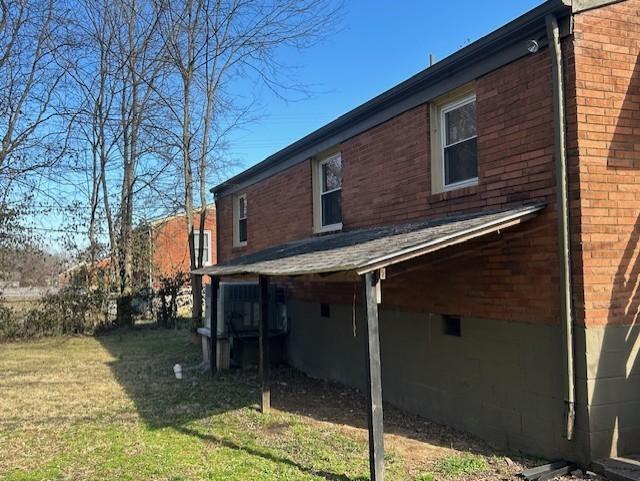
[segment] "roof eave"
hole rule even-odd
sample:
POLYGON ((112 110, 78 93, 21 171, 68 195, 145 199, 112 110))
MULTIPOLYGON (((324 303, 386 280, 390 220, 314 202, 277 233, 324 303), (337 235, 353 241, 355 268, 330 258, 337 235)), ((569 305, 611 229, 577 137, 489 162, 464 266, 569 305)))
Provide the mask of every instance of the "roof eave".
MULTIPOLYGON (((219 196, 241 183, 270 169, 313 146, 322 143, 347 127, 373 116, 394 104, 399 103, 416 93, 449 78, 455 73, 485 61, 492 55, 505 50, 526 38, 545 29, 545 17, 551 13, 563 17, 571 14, 571 6, 566 4, 568 0, 548 0, 548 1, 431 66, 343 115, 242 172, 212 188, 211 192, 219 196)), ((541 38, 541 43, 546 45, 546 38, 541 38)))
POLYGON ((191 272, 196 275, 208 275, 228 277, 260 275, 278 277, 289 277, 319 275, 328 275, 348 272, 358 276, 377 270, 392 266, 462 243, 515 226, 528 220, 537 215, 545 208, 547 204, 533 204, 488 222, 440 237, 377 257, 369 259, 365 262, 359 262, 352 259, 339 265, 325 266, 311 270, 307 267, 299 270, 286 269, 275 270, 271 267, 260 266, 251 268, 251 264, 235 266, 219 265, 208 266, 191 272))

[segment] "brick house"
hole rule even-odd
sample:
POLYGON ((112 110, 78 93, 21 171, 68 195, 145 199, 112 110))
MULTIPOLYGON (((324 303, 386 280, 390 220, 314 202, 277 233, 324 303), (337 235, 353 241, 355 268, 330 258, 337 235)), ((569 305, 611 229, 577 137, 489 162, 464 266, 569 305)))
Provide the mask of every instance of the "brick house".
MULTIPOLYGON (((189 273, 190 267, 186 213, 180 213, 155 219, 146 224, 145 230, 151 247, 150 278, 155 285, 162 277, 170 277, 180 273, 189 273)), ((208 206, 205 219, 203 265, 207 266, 215 264, 217 259, 216 250, 216 210, 214 206, 208 206)), ((200 214, 196 212, 194 216, 196 251, 198 244, 200 214)))
MULTIPOLYGON (((554 458, 563 457, 588 465, 593 459, 640 451, 640 327, 638 323, 640 266, 640 0, 550 0, 214 188, 218 217, 218 264, 198 272, 217 281, 255 275, 262 286, 272 282, 285 289, 289 323, 285 348, 288 364, 314 376, 364 388, 369 396, 370 459, 373 479, 382 479, 382 417, 380 400, 473 433, 501 447, 554 458)), ((268 330, 261 324, 263 404, 268 409, 268 330)))

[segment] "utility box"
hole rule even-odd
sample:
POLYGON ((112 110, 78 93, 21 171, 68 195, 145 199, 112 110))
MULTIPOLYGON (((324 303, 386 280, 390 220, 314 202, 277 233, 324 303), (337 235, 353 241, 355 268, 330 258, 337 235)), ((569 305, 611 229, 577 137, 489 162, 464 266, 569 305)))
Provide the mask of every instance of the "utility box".
MULTIPOLYGON (((232 367, 248 368, 257 365, 258 353, 257 347, 258 343, 260 319, 260 310, 259 287, 256 282, 221 282, 218 290, 217 317, 217 369, 222 370, 232 367)), ((269 327, 269 335, 272 351, 272 358, 276 363, 284 359, 284 351, 283 346, 284 338, 288 332, 288 320, 285 295, 284 290, 272 284, 269 291, 271 309, 269 327)), ((209 339, 204 337, 210 332, 211 326, 212 286, 207 284, 205 294, 205 313, 204 324, 207 329, 202 329, 203 334, 203 358, 208 359, 209 349, 209 339)))

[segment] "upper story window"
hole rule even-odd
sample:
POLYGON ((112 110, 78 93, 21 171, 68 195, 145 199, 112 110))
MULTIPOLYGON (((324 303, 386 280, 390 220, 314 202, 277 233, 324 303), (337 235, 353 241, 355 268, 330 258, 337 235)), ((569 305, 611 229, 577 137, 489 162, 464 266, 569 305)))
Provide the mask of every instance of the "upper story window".
POLYGON ((445 189, 477 182, 477 140, 476 117, 476 95, 472 95, 442 107, 441 122, 443 134, 443 159, 444 185, 445 189))
MULTIPOLYGON (((207 230, 202 232, 203 241, 202 258, 202 265, 211 265, 211 259, 210 255, 211 249, 211 232, 207 230)), ((200 235, 201 235, 200 231, 195 230, 194 232, 194 236, 195 254, 197 260, 199 257, 200 235)))
POLYGON ((454 92, 436 101, 431 107, 432 179, 432 192, 436 193, 474 185, 478 182, 477 118, 476 111, 476 97, 470 87, 465 87, 462 91, 454 92))
POLYGON ((314 172, 314 230, 317 232, 323 232, 339 230, 342 228, 342 213, 341 202, 342 180, 342 163, 341 154, 337 153, 325 158, 316 161, 314 172))
POLYGON ((234 244, 236 246, 243 246, 247 244, 248 233, 247 232, 247 193, 236 196, 234 199, 234 226, 233 230, 234 244))

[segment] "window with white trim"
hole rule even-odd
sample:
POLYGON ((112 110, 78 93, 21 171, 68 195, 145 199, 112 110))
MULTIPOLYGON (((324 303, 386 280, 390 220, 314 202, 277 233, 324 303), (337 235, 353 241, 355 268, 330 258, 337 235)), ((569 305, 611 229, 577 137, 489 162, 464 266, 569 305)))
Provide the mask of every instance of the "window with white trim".
MULTIPOLYGON (((202 265, 210 265, 211 263, 210 253, 211 249, 211 234, 208 230, 202 232, 203 242, 203 247, 202 251, 203 255, 202 260, 202 265)), ((194 238, 195 254, 197 260, 199 258, 200 236, 200 231, 194 230, 194 238)))
POLYGON ((476 96, 472 89, 467 87, 435 101, 431 109, 431 116, 432 132, 431 136, 432 150, 432 189, 433 193, 452 190, 477 184, 478 180, 477 116, 476 111, 476 96))
POLYGON ((242 246, 246 245, 248 236, 247 225, 247 217, 248 213, 247 204, 247 193, 236 196, 234 199, 234 246, 242 246))
POLYGON ((315 194, 314 203, 314 226, 316 232, 323 232, 339 230, 342 228, 342 211, 341 202, 342 180, 342 161, 340 152, 316 161, 315 166, 314 178, 315 186, 314 190, 315 194))

